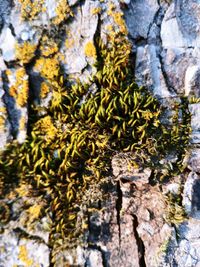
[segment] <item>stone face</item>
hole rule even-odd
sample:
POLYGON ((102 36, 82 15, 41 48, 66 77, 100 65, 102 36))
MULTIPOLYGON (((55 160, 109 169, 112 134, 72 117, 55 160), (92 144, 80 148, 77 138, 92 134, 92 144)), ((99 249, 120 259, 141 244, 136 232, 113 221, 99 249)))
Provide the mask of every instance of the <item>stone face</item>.
POLYGON ((136 81, 141 85, 145 83, 153 92, 158 98, 164 98, 168 97, 173 96, 167 87, 167 85, 162 71, 162 67, 159 54, 158 47, 153 44, 151 45, 147 45, 144 47, 142 46, 137 48, 136 59, 136 81))
POLYGON ((183 204, 187 213, 191 216, 194 217, 199 217, 200 213, 200 199, 199 195, 200 185, 200 179, 198 175, 194 172, 191 172, 187 178, 186 182, 184 186, 183 197, 183 204))
POLYGON ((5 27, 2 32, 0 36, 0 47, 2 51, 4 61, 10 61, 15 60, 15 48, 16 40, 12 33, 10 28, 6 27, 5 27))
POLYGON ((40 243, 39 242, 35 240, 27 239, 20 238, 17 234, 10 232, 6 231, 3 235, 1 233, 0 242, 0 251, 1 249, 0 258, 0 265, 3 266, 10 266, 19 265, 25 267, 28 263, 29 265, 27 266, 33 266, 38 264, 40 266, 48 267, 49 265, 49 255, 50 251, 47 245, 40 243))
POLYGON ((145 38, 146 40, 150 27, 154 20, 155 15, 159 8, 158 4, 156 0, 146 0, 142 2, 139 0, 133 1, 135 0, 131 0, 128 7, 127 11, 125 12, 127 25, 132 38, 137 39, 141 38, 145 38))
POLYGON ((192 130, 191 143, 196 144, 198 144, 200 141, 200 122, 199 118, 200 110, 200 104, 198 103, 194 104, 190 104, 189 107, 189 108, 191 115, 191 126, 192 130))
POLYGON ((200 150, 199 148, 195 148, 191 151, 188 161, 188 168, 192 171, 198 173, 200 173, 200 167, 199 163, 200 161, 200 150))

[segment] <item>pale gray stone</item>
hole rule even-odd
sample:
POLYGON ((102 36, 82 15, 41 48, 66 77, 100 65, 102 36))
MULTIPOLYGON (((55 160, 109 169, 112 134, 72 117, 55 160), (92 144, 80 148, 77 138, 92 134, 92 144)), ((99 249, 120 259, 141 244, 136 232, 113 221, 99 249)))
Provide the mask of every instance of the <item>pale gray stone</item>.
POLYGON ((199 118, 200 114, 200 103, 196 103, 194 104, 190 104, 189 106, 189 110, 191 114, 191 124, 192 132, 191 139, 191 143, 197 144, 200 143, 200 122, 199 118))
POLYGON ((15 50, 16 40, 11 31, 11 29, 6 26, 5 26, 0 36, 0 48, 2 51, 2 55, 4 60, 6 61, 10 61, 15 60, 15 50))
POLYGON ((154 20, 155 15, 159 8, 158 2, 155 0, 146 0, 142 1, 138 0, 132 0, 129 5, 127 11, 125 11, 127 26, 130 34, 132 38, 136 39, 143 38, 147 38, 150 27, 154 20))
POLYGON ((187 214, 188 214, 193 217, 199 217, 200 211, 200 198, 199 194, 200 190, 200 178, 195 172, 191 172, 188 176, 184 186, 183 197, 183 205, 187 214))
POLYGON ((135 68, 136 81, 140 84, 138 85, 146 84, 147 87, 153 91, 154 95, 155 95, 159 98, 161 98, 172 97, 173 95, 169 90, 169 88, 168 88, 162 71, 161 64, 159 56, 159 51, 157 50, 157 46, 153 45, 140 46, 137 48, 136 57, 136 70, 135 68))

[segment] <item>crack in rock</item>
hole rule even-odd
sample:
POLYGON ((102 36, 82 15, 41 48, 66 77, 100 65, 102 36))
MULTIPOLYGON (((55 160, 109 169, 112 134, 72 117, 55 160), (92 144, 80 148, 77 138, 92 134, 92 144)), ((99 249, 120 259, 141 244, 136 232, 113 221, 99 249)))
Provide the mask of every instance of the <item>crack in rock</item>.
POLYGON ((138 248, 139 262, 139 266, 142 267, 147 267, 145 260, 145 247, 143 241, 139 235, 138 231, 137 230, 138 225, 139 225, 137 216, 135 214, 131 216, 133 216, 133 231, 135 236, 136 242, 138 248))

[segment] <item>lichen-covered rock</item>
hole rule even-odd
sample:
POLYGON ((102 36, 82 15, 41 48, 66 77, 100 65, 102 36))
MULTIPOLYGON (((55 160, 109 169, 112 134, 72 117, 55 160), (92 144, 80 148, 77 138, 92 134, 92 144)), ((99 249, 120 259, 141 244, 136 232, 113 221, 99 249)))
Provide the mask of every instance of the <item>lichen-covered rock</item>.
MULTIPOLYGON (((200 97, 200 70, 199 63, 200 57, 199 42, 200 5, 197 0, 185 1, 128 0, 114 1, 43 0, 39 1, 24 0, 6 1, 0 0, 0 47, 1 51, 0 66, 1 71, 0 90, 0 148, 5 148, 6 143, 16 138, 22 144, 25 140, 33 113, 32 104, 36 104, 42 121, 47 124, 46 139, 54 127, 47 113, 48 107, 53 99, 59 104, 59 93, 64 84, 68 95, 68 77, 70 82, 79 79, 83 83, 89 80, 96 71, 95 63, 100 57, 97 42, 100 37, 104 43, 108 42, 116 32, 127 33, 123 18, 125 18, 132 46, 132 69, 135 73, 135 78, 139 85, 144 85, 168 108, 161 120, 166 125, 172 122, 171 115, 176 115, 176 111, 171 110, 175 102, 180 103, 180 95, 200 97)), ((200 190, 199 169, 199 148, 194 146, 199 144, 200 138, 200 103, 190 103, 189 108, 191 116, 191 153, 182 167, 186 168, 181 175, 176 175, 175 164, 183 157, 185 152, 173 152, 161 160, 156 159, 163 168, 162 174, 167 172, 168 168, 175 173, 174 179, 158 186, 152 178, 156 171, 143 163, 142 155, 135 153, 134 157, 121 153, 112 157, 112 172, 104 189, 105 200, 98 190, 88 193, 93 189, 88 189, 83 197, 90 195, 91 208, 86 211, 84 206, 78 215, 78 222, 85 230, 80 243, 68 244, 64 242, 58 252, 54 244, 50 243, 52 218, 49 205, 49 194, 39 197, 33 193, 34 189, 22 184, 18 187, 14 178, 11 188, 3 188, 0 182, 0 190, 6 192, 6 197, 0 200, 0 267, 13 266, 50 266, 54 263, 55 267, 74 265, 92 267, 110 266, 137 267, 141 266, 156 267, 182 266, 191 267, 200 267, 199 240, 199 229, 200 207, 199 194, 200 190), (188 218, 179 225, 175 220, 174 208, 185 208, 188 218), (170 221, 169 210, 174 217, 170 221), (170 204, 169 196, 173 196, 170 204), (188 176, 187 169, 191 170, 188 176)), ((93 83, 89 88, 89 93, 93 94, 102 85, 93 83)), ((65 131, 69 125, 63 124, 61 130, 65 131)), ((58 151, 54 150, 53 154, 59 159, 58 151)), ((186 217, 182 218, 183 212, 179 215, 181 223, 186 217)), ((81 104, 88 96, 82 95, 81 104)), ((178 119, 184 117, 183 113, 178 115, 178 119)), ((14 177, 2 177, 9 180, 14 177)), ((28 164, 33 164, 27 157, 28 164)), ((99 147, 106 145, 102 142, 99 147)), ((113 154, 117 152, 111 149, 113 154)), ((161 177, 157 178, 161 182, 161 177)))
POLYGON ((24 238, 20 237, 17 233, 13 232, 5 231, 4 234, 1 234, 0 239, 0 262, 1 266, 14 266, 19 265, 24 267, 31 266, 29 267, 36 266, 41 266, 48 267, 49 265, 49 257, 50 251, 47 245, 39 242, 33 238, 34 239, 24 238))

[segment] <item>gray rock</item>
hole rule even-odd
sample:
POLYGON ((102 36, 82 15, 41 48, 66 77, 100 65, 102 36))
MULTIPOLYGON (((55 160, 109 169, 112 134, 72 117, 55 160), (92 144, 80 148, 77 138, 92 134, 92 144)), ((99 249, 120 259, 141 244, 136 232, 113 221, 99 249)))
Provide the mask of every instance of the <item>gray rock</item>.
POLYGON ((200 224, 199 220, 191 218, 188 221, 180 225, 176 230, 178 234, 178 239, 174 238, 168 241, 168 248, 165 252, 164 259, 162 263, 162 265, 158 265, 161 267, 166 266, 164 267, 178 266, 195 267, 199 267, 200 260, 199 243, 199 238, 200 234, 199 230, 200 228, 200 224))
POLYGON ((146 39, 151 26, 154 20, 155 15, 159 8, 159 6, 156 0, 146 0, 141 2, 140 0, 131 0, 129 5, 127 11, 125 11, 125 16, 128 29, 130 34, 132 38, 137 39, 142 38, 146 39))
POLYGON ((191 114, 191 124, 192 132, 191 139, 191 143, 196 144, 198 144, 200 141, 200 122, 199 118, 200 114, 200 104, 198 103, 194 104, 190 104, 189 106, 189 110, 191 114))
POLYGON ((199 217, 200 213, 200 199, 199 195, 200 185, 200 178, 195 172, 191 172, 188 176, 184 186, 183 197, 183 205, 187 214, 188 214, 193 217, 199 217))
POLYGON ((188 167, 191 171, 195 172, 200 173, 200 149, 198 148, 193 148, 188 158, 188 167))
POLYGON ((153 91, 154 95, 155 95, 159 98, 164 98, 173 96, 169 90, 166 83, 162 70, 162 62, 160 61, 159 52, 157 46, 153 45, 140 46, 137 48, 136 57, 136 68, 135 70, 136 80, 139 85, 141 85, 145 83, 148 88, 153 91))
POLYGON ((10 266, 19 265, 25 267, 28 263, 29 265, 27 266, 34 266, 38 264, 40 266, 48 267, 49 265, 49 257, 50 251, 48 247, 46 245, 35 240, 30 239, 20 238, 18 234, 13 232, 5 231, 4 234, 1 234, 0 239, 0 251, 1 249, 0 257, 0 265, 3 266, 10 266))
POLYGON ((6 61, 10 61, 15 60, 15 50, 16 40, 11 31, 11 29, 5 26, 0 36, 0 48, 2 51, 2 55, 4 60, 6 61))
MULTIPOLYGON (((96 59, 92 57, 86 57, 85 48, 88 43, 93 44, 93 40, 97 27, 98 20, 98 16, 91 11, 98 6, 98 3, 93 1, 87 0, 83 7, 79 7, 76 9, 75 18, 66 28, 67 34, 67 38, 61 49, 65 55, 65 59, 63 63, 66 73, 71 74, 79 74, 78 76, 80 79, 80 74, 87 66, 89 64, 93 65, 96 59)), ((90 72, 85 75, 82 75, 87 77, 90 72)))

